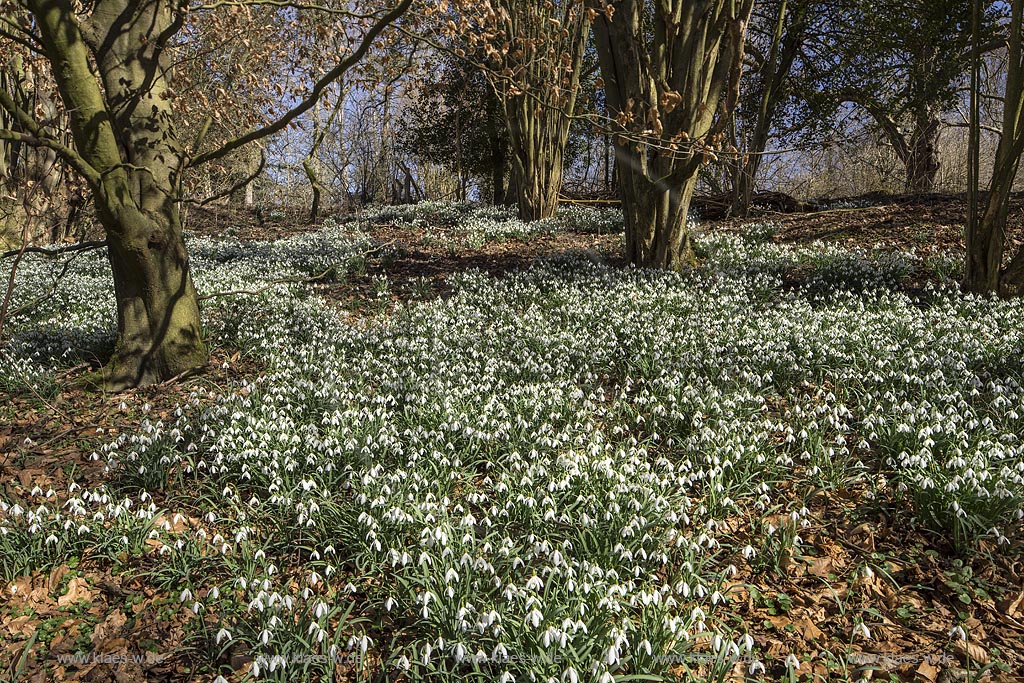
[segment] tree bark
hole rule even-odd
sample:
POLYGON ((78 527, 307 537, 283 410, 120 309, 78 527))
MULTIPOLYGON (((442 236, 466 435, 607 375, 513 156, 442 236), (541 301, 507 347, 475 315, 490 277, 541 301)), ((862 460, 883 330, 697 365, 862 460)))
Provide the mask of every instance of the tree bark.
POLYGON ((932 114, 930 106, 922 112, 915 118, 915 125, 911 139, 907 145, 907 155, 903 160, 906 167, 906 192, 913 194, 927 194, 934 191, 936 176, 941 167, 938 155, 938 141, 941 130, 941 123, 938 117, 932 114))
POLYGON ((117 304, 118 336, 113 355, 102 371, 105 386, 112 391, 155 383, 189 372, 206 364, 208 355, 201 336, 200 312, 176 209, 148 214, 129 204, 121 207, 106 207, 98 213, 108 233, 109 248, 108 253, 112 269, 117 304))
POLYGON ((673 187, 652 183, 642 174, 634 172, 628 164, 621 164, 620 187, 626 231, 626 257, 629 262, 642 267, 665 269, 677 269, 684 266, 693 266, 696 262, 687 222, 690 204, 697 181, 696 174, 682 181, 681 186, 673 187))
POLYGON ((107 234, 117 302, 118 332, 113 356, 102 371, 105 387, 116 390, 158 382, 205 365, 209 355, 201 337, 198 299, 191 278, 175 198, 182 154, 175 135, 166 77, 167 65, 162 43, 182 21, 171 2, 161 0, 133 3, 123 0, 98 2, 86 23, 79 23, 68 0, 30 0, 29 7, 39 22, 39 34, 54 69, 57 85, 70 118, 76 148, 97 175, 90 179, 98 217, 107 234), (103 89, 92 71, 92 54, 103 89))
MULTIPOLYGON (((522 137, 513 132, 511 136, 513 140, 513 174, 515 178, 516 202, 520 219, 526 221, 534 221, 552 217, 557 213, 560 189, 562 185, 564 141, 538 140, 531 144, 523 144, 522 137)), ((527 129, 537 125, 535 122, 522 128, 527 129)), ((516 126, 512 125, 509 130, 516 130, 516 126)))
POLYGON ((594 35, 603 78, 609 115, 621 127, 615 135, 616 165, 626 227, 627 259, 638 266, 677 270, 694 264, 694 256, 687 224, 690 203, 701 165, 713 161, 722 143, 725 124, 737 101, 745 32, 754 0, 659 0, 651 4, 640 0, 618 0, 607 5, 591 0, 591 7, 599 14, 594 22, 594 35))

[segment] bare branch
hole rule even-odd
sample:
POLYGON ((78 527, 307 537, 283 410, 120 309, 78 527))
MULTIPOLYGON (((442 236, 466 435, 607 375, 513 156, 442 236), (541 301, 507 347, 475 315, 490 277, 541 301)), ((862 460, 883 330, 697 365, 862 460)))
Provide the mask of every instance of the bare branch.
POLYGON ((200 155, 190 160, 187 165, 193 167, 218 159, 243 146, 283 130, 295 119, 313 107, 328 87, 342 76, 363 58, 378 35, 399 18, 411 5, 414 0, 400 0, 399 4, 381 17, 376 24, 369 29, 356 49, 318 80, 307 97, 272 123, 227 142, 220 148, 200 155))
POLYGON ((28 132, 24 133, 7 129, 0 129, 0 139, 4 139, 21 142, 33 146, 47 147, 55 152, 92 185, 98 185, 102 179, 99 172, 95 169, 77 152, 48 135, 41 125, 28 113, 16 105, 12 97, 6 90, 0 89, 0 108, 5 110, 28 132))
POLYGON ((22 249, 8 251, 0 254, 0 258, 8 258, 13 256, 17 256, 21 253, 35 253, 47 256, 55 256, 75 252, 80 252, 102 248, 108 246, 108 242, 104 240, 79 242, 65 247, 54 248, 26 246, 22 249))
POLYGON ((268 7, 287 8, 302 11, 314 11, 331 15, 348 17, 359 20, 370 19, 376 17, 377 13, 361 13, 350 10, 289 0, 220 0, 210 4, 190 7, 190 11, 210 11, 226 7, 268 7))
POLYGON ((203 199, 184 199, 183 201, 201 206, 204 206, 223 197, 228 196, 252 182, 261 174, 266 167, 267 161, 265 150, 260 149, 260 163, 254 172, 228 188, 203 199))

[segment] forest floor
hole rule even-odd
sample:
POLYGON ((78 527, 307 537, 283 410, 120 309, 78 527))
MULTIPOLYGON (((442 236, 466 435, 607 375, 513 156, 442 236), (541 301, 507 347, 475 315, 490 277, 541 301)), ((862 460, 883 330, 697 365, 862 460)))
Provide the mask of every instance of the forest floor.
MULTIPOLYGON (((796 245, 824 241, 850 247, 892 249, 906 252, 955 251, 963 249, 967 206, 963 195, 872 195, 834 200, 835 207, 804 213, 785 213, 755 208, 752 217, 701 222, 701 231, 740 231, 752 223, 770 223, 776 227, 772 239, 781 244, 796 245)), ((613 265, 623 265, 620 236, 613 234, 583 234, 568 232, 486 243, 475 249, 461 249, 455 252, 412 231, 387 225, 375 226, 370 233, 378 241, 395 243, 396 251, 369 264, 365 278, 352 282, 354 299, 366 294, 371 276, 386 273, 400 285, 406 285, 423 276, 439 284, 439 291, 444 291, 444 283, 451 274, 477 268, 495 276, 530 267, 538 257, 575 249, 592 251, 613 265)), ((218 237, 229 225, 240 240, 270 240, 304 233, 316 228, 297 217, 284 217, 259 223, 252 212, 227 207, 213 207, 194 213, 189 227, 198 234, 218 237)), ((1013 195, 1008 223, 1009 252, 1024 242, 1024 192, 1013 195)), ((395 291, 405 291, 409 288, 400 286, 395 291)))
MULTIPOLYGON (((892 488, 880 493, 862 480, 812 492, 782 481, 806 507, 807 526, 798 530, 781 507, 764 520, 801 536, 800 546, 780 549, 771 566, 737 563, 738 571, 720 585, 728 604, 718 612, 719 623, 751 635, 763 669, 751 669, 749 657, 715 670, 696 658, 675 668, 676 675, 723 675, 722 680, 891 680, 942 683, 971 680, 1024 682, 1024 565, 1019 524, 1011 531, 1009 549, 983 538, 970 553, 953 552, 948 539, 915 523, 892 488), (803 665, 794 670, 786 654, 798 653, 803 665), (970 636, 966 640, 950 634, 957 627, 970 636)), ((0 599, 0 681, 213 681, 211 661, 252 674, 252 657, 197 639, 196 616, 180 607, 187 600, 157 582, 163 555, 151 551, 131 567, 116 555, 83 551, 45 569, 10 578, 0 599), (106 653, 108 657, 68 661, 75 652, 106 653)), ((61 369, 44 387, 10 387, 0 406, 0 494, 8 500, 35 500, 39 490, 66 491, 70 482, 86 488, 103 486, 111 476, 105 459, 91 457, 117 436, 143 433, 148 422, 174 423, 180 405, 211 406, 268 370, 265 361, 245 349, 217 344, 209 370, 195 377, 112 396, 84 390, 74 384, 89 362, 61 369)), ((500 279, 566 253, 618 267, 622 265, 622 234, 555 232, 489 240, 441 241, 407 225, 380 223, 364 231, 371 245, 342 279, 308 282, 310 289, 338 303, 354 320, 383 315, 399 306, 451 296, 454 280, 472 269, 500 279)), ((771 223, 770 241, 799 248, 819 240, 868 251, 955 253, 962 249, 963 201, 952 197, 908 197, 868 206, 850 206, 805 214, 765 214, 752 222, 771 223)), ((189 229, 216 239, 230 223, 232 238, 244 243, 301 235, 315 229, 300 222, 255 222, 237 214, 213 213, 191 216, 189 229)), ((156 493, 157 525, 166 523, 168 533, 209 528, 197 512, 172 495, 156 493)), ((908 291, 917 291, 941 278, 923 261, 917 271, 901 279, 908 291)), ((701 233, 746 233, 752 221, 730 220, 701 225, 701 233)), ((377 663, 365 671, 341 665, 334 674, 390 678, 377 663)), ((1015 235, 1024 235, 1024 199, 1016 198, 1010 216, 1015 235)), ((385 643, 391 634, 374 632, 375 640, 385 643)), ((150 540, 152 550, 160 549, 162 541, 150 540)), ((773 406, 777 418, 785 406, 773 406)))

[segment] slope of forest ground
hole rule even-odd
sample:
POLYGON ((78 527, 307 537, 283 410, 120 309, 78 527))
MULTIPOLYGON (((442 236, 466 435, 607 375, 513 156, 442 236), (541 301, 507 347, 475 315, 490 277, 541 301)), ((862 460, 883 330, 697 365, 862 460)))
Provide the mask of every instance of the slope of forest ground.
POLYGON ((558 220, 525 226, 500 210, 437 204, 382 209, 318 228, 235 224, 228 236, 215 219, 189 240, 216 362, 202 375, 110 397, 77 389, 73 381, 108 349, 113 337, 109 276, 101 253, 78 254, 54 288, 64 262, 32 255, 21 268, 9 342, 0 349, 0 582, 0 676, 20 680, 210 680, 323 678, 402 680, 625 680, 638 673, 682 680, 1013 680, 1024 667, 1024 575, 1021 553, 1024 309, 1019 302, 967 298, 956 292, 962 203, 930 197, 699 227, 700 271, 659 275, 621 267, 621 222, 612 210, 567 209, 558 220))

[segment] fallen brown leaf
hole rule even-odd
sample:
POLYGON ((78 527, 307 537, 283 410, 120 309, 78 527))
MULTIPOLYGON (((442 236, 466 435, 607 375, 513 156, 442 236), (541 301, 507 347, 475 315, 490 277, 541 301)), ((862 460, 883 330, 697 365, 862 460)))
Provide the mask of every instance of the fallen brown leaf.
POLYGON ((794 622, 798 633, 806 640, 816 640, 824 638, 824 634, 810 619, 804 618, 794 622))
POLYGON ((937 680, 939 672, 939 668, 926 661, 922 661, 915 671, 918 680, 925 681, 931 683, 937 680))
POLYGON ((812 558, 805 558, 808 564, 807 571, 810 575, 822 578, 826 578, 835 571, 832 561, 830 557, 816 557, 812 558))
POLYGON ((989 663, 990 659, 988 652, 985 648, 975 643, 962 640, 957 640, 954 646, 954 651, 964 659, 968 657, 976 663, 983 665, 989 663))
POLYGON ((1015 619, 1024 616, 1024 589, 1022 589, 1016 597, 1001 601, 997 605, 1000 611, 1007 616, 1015 619))
POLYGON ((58 606, 64 607, 85 600, 91 601, 95 597, 95 593, 89 589, 88 582, 83 577, 75 577, 70 580, 67 592, 57 599, 58 606))

